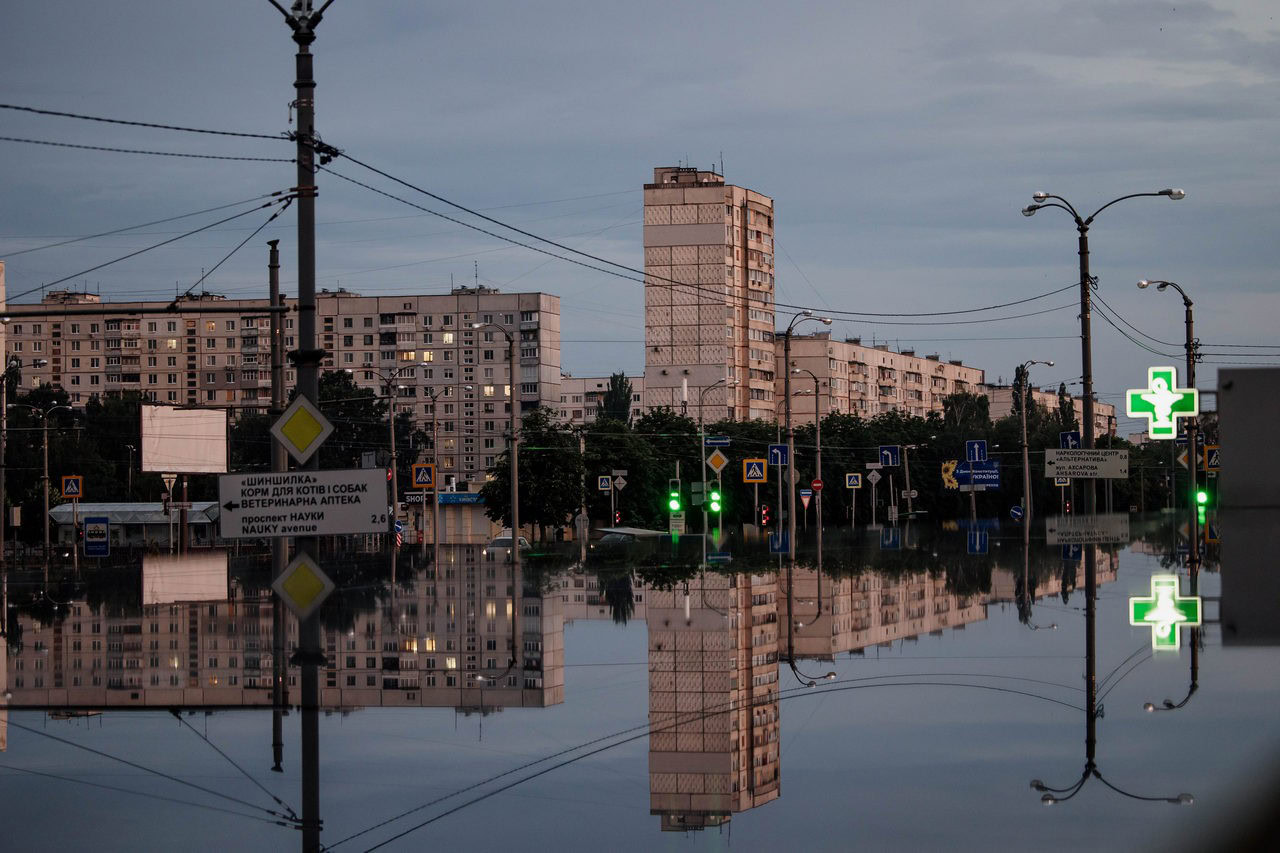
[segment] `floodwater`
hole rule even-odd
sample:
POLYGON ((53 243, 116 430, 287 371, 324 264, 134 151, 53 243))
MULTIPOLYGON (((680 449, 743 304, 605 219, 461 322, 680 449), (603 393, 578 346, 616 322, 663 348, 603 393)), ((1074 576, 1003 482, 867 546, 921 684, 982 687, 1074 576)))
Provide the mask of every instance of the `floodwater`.
POLYGON ((5 579, 7 650, 0 678, 0 808, 6 850, 278 850, 304 846, 303 822, 318 818, 320 845, 334 850, 472 850, 1239 849, 1250 819, 1269 817, 1280 750, 1280 657, 1275 646, 1223 637, 1220 556, 1212 544, 1195 578, 1182 564, 1175 519, 1135 519, 1118 543, 1095 547, 1097 590, 1091 657, 1083 551, 996 524, 826 532, 819 561, 816 536, 805 536, 794 569, 764 541, 739 534, 704 548, 700 537, 530 549, 515 581, 509 551, 460 546, 395 555, 320 554, 338 588, 319 610, 324 661, 318 668, 317 737, 304 737, 300 667, 286 665, 299 629, 288 616, 283 656, 273 644, 273 596, 265 560, 222 554, 51 570, 11 567, 5 579), (1203 626, 1174 628, 1178 649, 1153 651, 1151 627, 1130 625, 1130 597, 1151 596, 1153 575, 1177 574, 1180 596, 1201 595, 1203 626), (288 707, 273 711, 271 689, 278 660, 288 707), (313 816, 303 804, 308 784, 319 790, 313 816))

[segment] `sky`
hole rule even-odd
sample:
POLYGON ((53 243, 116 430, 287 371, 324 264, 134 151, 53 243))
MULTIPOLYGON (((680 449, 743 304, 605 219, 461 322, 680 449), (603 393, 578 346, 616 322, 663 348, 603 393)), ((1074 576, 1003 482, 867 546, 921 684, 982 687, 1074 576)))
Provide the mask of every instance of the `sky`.
MULTIPOLYGON (((1159 354, 1138 346, 1094 312, 1095 391, 1121 410, 1120 433, 1138 428, 1123 417, 1123 389, 1144 385, 1148 365, 1183 364, 1183 310, 1176 293, 1135 288, 1142 278, 1175 280, 1192 296, 1203 357, 1197 385, 1211 390, 1224 363, 1280 364, 1280 341, 1273 331, 1280 148, 1280 29, 1267 2, 705 3, 406 3, 335 0, 314 42, 317 127, 325 142, 398 178, 513 225, 624 265, 642 267, 642 187, 657 165, 723 166, 727 179, 775 198, 777 301, 825 311, 903 313, 962 311, 1037 297, 1078 281, 1076 228, 1059 209, 1019 216, 1037 189, 1062 195, 1086 215, 1119 195, 1179 187, 1186 199, 1136 198, 1104 210, 1090 229, 1091 269, 1117 326, 1159 354)), ((261 204, 247 200, 294 185, 293 164, 129 154, 0 141, 0 246, 11 301, 38 300, 42 284, 89 289, 111 299, 160 299, 190 287, 248 237, 201 287, 231 297, 264 296, 267 239, 281 239, 283 288, 296 294, 296 225, 292 208, 254 236, 270 212, 259 210, 133 258, 77 276, 83 270, 261 204), (218 211, 41 251, 22 250, 225 205, 218 211)), ((283 17, 265 0, 108 4, 68 1, 10 4, 0 36, 0 103, 137 121, 273 135, 289 130, 295 50, 283 17)), ((317 285, 368 294, 447 293, 452 283, 547 291, 562 298, 563 369, 581 376, 643 369, 643 286, 520 248, 321 172, 317 205, 317 285)), ((1027 359, 1056 361, 1032 370, 1037 386, 1080 381, 1078 287, 1002 310, 891 321, 841 316, 832 332, 961 360, 1004 382, 1027 359)), ((294 146, 282 141, 191 134, 0 110, 0 136, 160 152, 290 159, 294 146)), ((339 157, 329 168, 432 210, 478 221, 339 157)))

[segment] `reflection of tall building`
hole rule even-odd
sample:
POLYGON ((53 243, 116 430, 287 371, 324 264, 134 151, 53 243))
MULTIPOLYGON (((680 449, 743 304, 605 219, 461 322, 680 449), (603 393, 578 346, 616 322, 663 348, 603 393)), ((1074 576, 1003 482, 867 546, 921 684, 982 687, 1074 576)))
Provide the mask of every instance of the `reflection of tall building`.
MULTIPOLYGON (((7 673, 8 661, 7 650, 0 650, 6 653, 0 653, 0 752, 6 751, 7 747, 8 702, 9 689, 7 673)), ((7 612, 1 615, 7 622, 8 616, 7 612)), ((0 266, 0 276, 4 270, 0 266)), ((7 600, 5 603, 7 608, 7 600)))
MULTIPOLYGON (((429 570, 403 572, 383 600, 371 599, 367 610, 354 605, 345 628, 326 626, 322 631, 327 664, 321 671, 321 700, 323 707, 402 706, 482 708, 549 705, 563 702, 563 617, 558 596, 540 597, 535 590, 520 590, 518 632, 513 644, 512 566, 477 545, 445 549, 438 576, 429 570)), ((225 600, 151 605, 123 615, 110 615, 81 601, 68 602, 65 620, 49 625, 21 616, 23 643, 9 661, 14 705, 94 708, 187 705, 232 706, 270 704, 273 665, 272 610, 269 593, 245 593, 234 585, 225 600)), ((286 656, 296 646, 297 621, 287 619, 286 656)), ((298 670, 290 667, 286 682, 292 691, 298 684, 298 670)))
MULTIPOLYGON (((599 587, 597 575, 585 572, 571 571, 560 576, 556 581, 565 624, 578 620, 601 620, 613 618, 612 608, 599 587)), ((638 621, 644 621, 646 617, 645 589, 633 582, 633 610, 628 618, 638 621)))
POLYGON ((723 576, 703 573, 674 591, 649 590, 648 615, 650 686, 650 811, 661 818, 663 830, 697 829, 726 823, 730 815, 770 802, 780 796, 776 580, 752 575, 723 576))

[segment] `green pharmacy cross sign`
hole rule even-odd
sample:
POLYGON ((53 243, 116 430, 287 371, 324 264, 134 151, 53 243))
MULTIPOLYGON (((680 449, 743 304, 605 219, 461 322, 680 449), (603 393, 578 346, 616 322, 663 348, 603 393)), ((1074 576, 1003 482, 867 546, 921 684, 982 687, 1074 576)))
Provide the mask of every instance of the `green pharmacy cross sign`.
POLYGON ((1177 388, 1176 367, 1149 367, 1148 372, 1148 388, 1128 389, 1127 394, 1127 415, 1132 418, 1145 417, 1149 420, 1149 434, 1152 439, 1174 439, 1177 435, 1177 417, 1192 417, 1198 414, 1198 390, 1177 388))
POLYGON ((1179 581, 1177 575, 1156 575, 1151 578, 1151 597, 1134 596, 1129 598, 1130 612, 1130 624, 1136 626, 1148 626, 1152 628, 1152 645, 1155 650, 1170 649, 1175 650, 1180 647, 1179 625, 1193 627, 1201 625, 1201 598, 1197 596, 1182 597, 1179 593, 1179 581))

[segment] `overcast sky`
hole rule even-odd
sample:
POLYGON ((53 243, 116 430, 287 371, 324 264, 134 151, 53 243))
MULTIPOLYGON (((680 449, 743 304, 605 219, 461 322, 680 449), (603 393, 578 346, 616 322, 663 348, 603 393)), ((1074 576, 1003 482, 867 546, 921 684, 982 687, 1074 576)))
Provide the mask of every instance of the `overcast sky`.
MULTIPOLYGON (((1134 199, 1104 211, 1091 230, 1092 265, 1101 297, 1170 359, 1145 352, 1094 315, 1096 390, 1123 410, 1122 389, 1143 383, 1149 363, 1182 363, 1182 309, 1176 294, 1136 290, 1139 277, 1177 280, 1196 301, 1197 332, 1207 354, 1198 385, 1213 388, 1217 361, 1261 361, 1215 344, 1280 344, 1275 333, 1280 112, 1280 33, 1268 2, 703 3, 417 3, 335 0, 314 44, 318 129, 326 141, 398 177, 513 224, 619 262, 641 267, 641 187, 657 164, 724 165, 728 179, 776 199, 778 301, 841 311, 906 312, 961 310, 1039 295, 1077 280, 1076 229, 1061 210, 1019 216, 1036 189, 1064 195, 1086 214, 1120 194, 1181 186, 1186 200, 1134 199)), ((151 122, 273 134, 287 130, 295 50, 284 21, 266 0, 102 3, 21 0, 7 5, 0 37, 0 102, 151 122)), ((318 206, 318 286, 375 294, 447 292, 452 279, 514 290, 542 290, 562 296, 564 368, 581 376, 643 369, 642 286, 522 250, 321 173, 318 206)), ((294 184, 292 164, 182 159, 0 142, 0 248, 11 297, 62 277, 249 207, 245 206, 61 248, 13 255, 47 243, 240 201, 294 184)), ((1034 368, 1037 385, 1077 380, 1082 370, 1075 307, 1031 317, 963 325, 882 325, 841 319, 834 334, 882 339, 982 367, 994 383, 1025 359, 1053 359, 1058 366, 1034 368)), ((259 212, 75 280, 107 298, 162 298, 192 284, 267 217, 259 212)), ((287 142, 194 135, 0 111, 0 136, 157 151, 290 158, 287 142)), ((296 293, 293 210, 220 267, 205 289, 234 297, 265 296, 266 239, 281 238, 286 292, 296 293)), ((332 168, 437 210, 449 209, 339 159, 332 168)), ((1079 293, 1068 291, 1001 312, 938 319, 976 319, 1072 305, 1079 293)))

